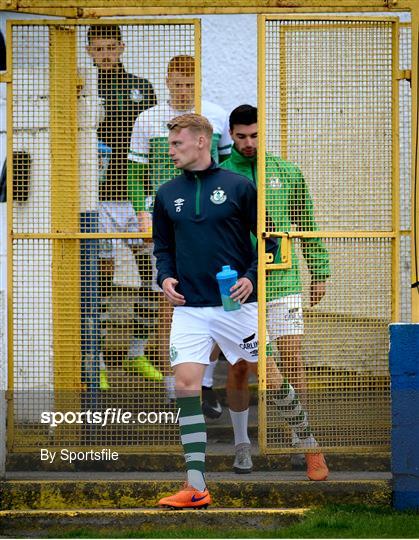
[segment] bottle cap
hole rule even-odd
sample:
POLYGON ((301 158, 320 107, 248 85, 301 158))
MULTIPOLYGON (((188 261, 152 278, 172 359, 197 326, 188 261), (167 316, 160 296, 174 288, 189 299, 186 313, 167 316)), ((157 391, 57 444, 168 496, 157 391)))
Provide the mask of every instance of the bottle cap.
POLYGON ((231 269, 230 265, 223 265, 221 271, 216 274, 216 278, 224 280, 225 279, 237 279, 237 271, 233 269, 231 269))

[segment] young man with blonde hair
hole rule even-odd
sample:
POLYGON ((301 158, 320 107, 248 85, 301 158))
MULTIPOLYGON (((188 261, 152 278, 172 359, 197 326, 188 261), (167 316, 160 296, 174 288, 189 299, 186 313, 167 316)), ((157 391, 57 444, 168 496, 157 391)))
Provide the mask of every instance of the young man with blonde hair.
POLYGON ((213 345, 218 343, 229 362, 234 364, 240 357, 253 362, 258 359, 239 346, 250 337, 255 349, 257 345, 257 313, 256 290, 257 257, 250 240, 250 231, 256 232, 256 189, 246 178, 219 168, 211 158, 212 126, 206 118, 195 114, 186 114, 169 121, 169 155, 175 167, 184 171, 159 188, 155 200, 153 215, 153 240, 158 272, 157 280, 167 299, 174 307, 170 338, 170 361, 175 374, 177 405, 180 410, 180 428, 187 469, 187 484, 177 494, 160 500, 159 505, 180 508, 199 508, 211 503, 205 480, 206 427, 200 401, 201 382, 213 345), (216 275, 227 263, 238 271, 239 278, 231 296, 242 304, 239 310, 227 312, 223 310, 216 275), (222 204, 212 196, 223 191, 222 204))
MULTIPOLYGON (((167 125, 171 118, 195 111, 195 83, 196 59, 189 55, 175 55, 169 62, 167 68, 166 84, 169 92, 169 99, 146 111, 137 118, 132 134, 129 161, 131 176, 130 193, 136 211, 144 214, 152 209, 153 198, 159 186, 178 174, 178 170, 168 155, 168 138, 169 132, 167 125), (149 191, 144 190, 144 186, 149 186, 149 191)), ((232 142, 229 133, 227 112, 218 105, 206 100, 201 100, 201 114, 208 119, 213 131, 211 138, 211 155, 215 162, 220 162, 229 157, 232 142)), ((169 331, 172 309, 163 296, 159 300, 159 317, 157 335, 157 346, 160 365, 163 370, 168 367, 168 347, 169 331)), ((212 389, 205 387, 203 391, 203 408, 215 417, 221 415, 221 408, 212 389)), ((166 374, 166 384, 168 396, 173 398, 173 376, 166 374)), ((216 363, 212 363, 208 371, 213 371, 216 363)), ((155 285, 154 290, 162 292, 155 285)))
MULTIPOLYGON (((159 500, 159 505, 177 508, 204 508, 212 502, 205 481, 206 428, 200 401, 201 383, 213 346, 217 343, 232 366, 242 360, 254 364, 258 360, 257 273, 257 254, 252 245, 251 233, 256 234, 257 208, 257 197, 255 185, 245 177, 219 167, 211 158, 210 150, 212 129, 207 119, 197 114, 186 114, 169 121, 169 155, 175 166, 183 172, 159 188, 155 200, 153 215, 154 254, 157 261, 157 280, 168 300, 174 307, 170 338, 170 360, 174 371, 180 429, 187 470, 187 483, 177 494, 159 500), (224 311, 215 274, 228 264, 238 272, 239 279, 231 289, 231 298, 241 303, 240 310, 224 311)), ((278 374, 274 395, 279 411, 304 440, 312 438, 305 414, 292 387, 278 374), (302 412, 289 418, 289 406, 302 412)), ((277 240, 267 239, 266 250, 275 255, 277 250, 277 240)))

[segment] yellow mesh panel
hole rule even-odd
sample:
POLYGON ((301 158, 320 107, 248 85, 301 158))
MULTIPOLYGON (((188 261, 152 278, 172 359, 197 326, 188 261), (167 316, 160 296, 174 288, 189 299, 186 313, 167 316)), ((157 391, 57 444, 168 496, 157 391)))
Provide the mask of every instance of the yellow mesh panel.
POLYGON ((124 21, 120 24, 113 22, 55 24, 19 23, 12 25, 13 65, 13 310, 14 329, 13 348, 14 376, 10 383, 13 391, 14 434, 10 444, 16 452, 44 446, 111 447, 124 452, 177 449, 179 440, 172 386, 168 339, 172 312, 155 283, 151 221, 152 203, 158 186, 172 177, 174 172, 167 157, 167 121, 187 110, 200 110, 200 38, 198 21, 124 21), (168 64, 175 57, 176 95, 172 95, 166 83, 168 64), (43 413, 52 412, 71 413, 55 427, 43 413), (101 413, 95 422, 88 411, 101 413), (131 140, 137 124, 135 142, 131 140), (75 419, 73 413, 84 413, 75 419))
MULTIPOLYGON (((266 68, 266 136, 265 189, 267 214, 271 217, 266 229, 290 234, 292 247, 290 268, 283 270, 266 269, 266 324, 271 343, 267 345, 266 447, 268 451, 288 451, 292 443, 304 441, 291 421, 285 422, 275 402, 281 381, 284 376, 298 393, 302 408, 307 414, 309 427, 303 434, 307 444, 311 433, 321 447, 338 450, 374 447, 388 449, 390 428, 387 324, 392 320, 392 284, 393 230, 397 214, 393 210, 392 141, 393 103, 393 21, 296 19, 267 19, 265 28, 266 68)), ((284 414, 290 417, 292 407, 289 402, 284 414)))
MULTIPOLYGON (((402 231, 410 232, 411 212, 411 88, 410 81, 406 80, 400 80, 399 85, 400 133, 400 227, 402 231)), ((411 240, 409 235, 401 237, 401 255, 400 266, 401 288, 401 321, 406 322, 411 322, 411 291, 410 287, 411 279, 411 240)), ((400 70, 411 70, 411 28, 409 23, 400 24, 400 70)))

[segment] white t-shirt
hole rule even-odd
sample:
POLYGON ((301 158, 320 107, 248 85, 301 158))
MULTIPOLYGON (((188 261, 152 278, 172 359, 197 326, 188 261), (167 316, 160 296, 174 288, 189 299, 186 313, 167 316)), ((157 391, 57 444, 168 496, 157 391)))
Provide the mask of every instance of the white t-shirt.
MULTIPOLYGON (((166 124, 174 117, 194 111, 178 111, 174 109, 167 102, 158 105, 140 114, 136 120, 132 133, 130 151, 128 157, 131 161, 149 165, 149 177, 156 192, 160 185, 180 173, 173 164, 168 154, 168 137, 169 131, 166 124)), ((213 128, 213 135, 211 153, 214 160, 218 163, 220 155, 230 155, 232 142, 229 134, 228 115, 223 108, 213 103, 202 100, 201 114, 209 120, 213 128)))

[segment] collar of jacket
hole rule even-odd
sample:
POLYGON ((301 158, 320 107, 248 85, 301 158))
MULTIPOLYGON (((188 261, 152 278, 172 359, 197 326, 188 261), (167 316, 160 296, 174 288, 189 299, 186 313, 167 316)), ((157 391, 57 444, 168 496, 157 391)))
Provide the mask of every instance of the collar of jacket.
POLYGON ((111 80, 122 78, 127 75, 127 73, 122 63, 119 63, 117 68, 114 70, 103 70, 99 68, 98 71, 98 78, 99 82, 105 82, 111 80))
POLYGON ((209 167, 207 169, 199 171, 195 171, 183 170, 183 172, 188 179, 192 179, 194 180, 196 176, 201 177, 203 177, 214 172, 219 170, 220 168, 218 164, 212 159, 211 158, 211 163, 209 167))
POLYGON ((229 159, 233 162, 238 165, 245 165, 250 167, 252 164, 256 164, 257 162, 257 158, 255 157, 250 157, 244 156, 236 149, 235 145, 233 145, 229 159))

